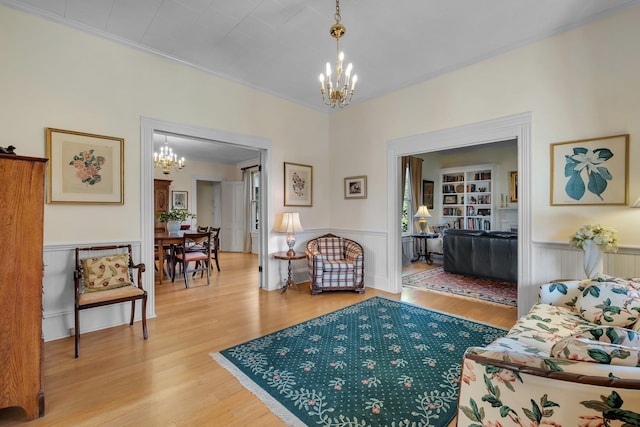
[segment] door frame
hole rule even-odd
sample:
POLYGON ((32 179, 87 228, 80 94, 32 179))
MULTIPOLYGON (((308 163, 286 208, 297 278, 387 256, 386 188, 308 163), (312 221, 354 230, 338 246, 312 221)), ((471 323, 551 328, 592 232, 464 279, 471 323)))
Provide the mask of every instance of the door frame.
MULTIPOLYGON (((268 251, 268 232, 272 227, 271 220, 273 211, 272 202, 269 196, 269 172, 271 161, 272 143, 270 139, 255 136, 172 122, 141 116, 140 124, 141 128, 140 159, 140 182, 141 214, 140 218, 141 238, 141 258, 145 265, 151 266, 154 262, 153 252, 154 237, 153 222, 149 222, 149 218, 153 216, 153 135, 157 132, 164 132, 187 136, 218 143, 223 143, 256 150, 259 155, 261 166, 260 209, 264 221, 260 229, 260 252, 258 256, 259 280, 258 285, 262 285, 269 276, 266 255, 268 251)), ((155 286, 147 286, 148 304, 147 314, 151 317, 155 316, 155 286)), ((154 268, 148 268, 144 274, 144 283, 154 283, 154 268)))
POLYGON ((528 112, 501 118, 390 140, 387 145, 388 219, 389 241, 388 273, 389 282, 388 287, 391 292, 398 293, 402 291, 401 273, 402 269, 402 234, 400 228, 402 197, 400 172, 401 172, 401 156, 412 155, 483 144, 517 138, 519 186, 518 207, 518 308, 519 312, 530 306, 528 293, 532 292, 532 266, 530 261, 532 256, 531 237, 532 226, 531 215, 531 167, 532 145, 531 136, 532 114, 528 112))

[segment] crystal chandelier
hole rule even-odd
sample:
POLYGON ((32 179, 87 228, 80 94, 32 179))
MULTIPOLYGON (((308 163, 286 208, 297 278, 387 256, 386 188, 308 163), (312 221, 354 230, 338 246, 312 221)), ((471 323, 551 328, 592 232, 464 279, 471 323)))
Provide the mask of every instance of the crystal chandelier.
POLYGON ((165 142, 164 146, 160 148, 160 152, 154 152, 154 163, 155 167, 161 168, 164 175, 169 174, 172 167, 178 170, 183 169, 185 165, 185 161, 184 157, 178 159, 178 157, 168 145, 167 137, 165 134, 165 142))
POLYGON ((332 108, 338 106, 342 108, 350 104, 354 92, 354 88, 357 81, 357 74, 351 78, 352 64, 349 63, 343 75, 343 67, 344 53, 339 50, 339 39, 345 34, 346 29, 340 22, 341 18, 340 11, 339 0, 336 0, 335 24, 331 26, 329 32, 332 37, 336 39, 336 74, 335 83, 331 80, 332 72, 330 62, 326 62, 326 76, 321 73, 319 77, 321 85, 321 91, 324 104, 332 108))

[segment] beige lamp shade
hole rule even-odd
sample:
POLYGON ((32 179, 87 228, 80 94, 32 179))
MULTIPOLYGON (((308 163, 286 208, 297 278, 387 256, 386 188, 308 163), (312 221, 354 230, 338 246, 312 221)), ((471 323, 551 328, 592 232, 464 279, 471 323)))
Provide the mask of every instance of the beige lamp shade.
POLYGON ((302 227, 300 222, 299 213, 290 213, 286 212, 282 214, 282 219, 280 224, 278 228, 277 227, 277 232, 290 233, 300 232, 304 231, 303 227, 302 227))
POLYGON ((420 206, 419 206, 418 210, 414 216, 416 218, 422 218, 420 219, 431 217, 431 215, 426 206, 427 205, 422 205, 420 206))

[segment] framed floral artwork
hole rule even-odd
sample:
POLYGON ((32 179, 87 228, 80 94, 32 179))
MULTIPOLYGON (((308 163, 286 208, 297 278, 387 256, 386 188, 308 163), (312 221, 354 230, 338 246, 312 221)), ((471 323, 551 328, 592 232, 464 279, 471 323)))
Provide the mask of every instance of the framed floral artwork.
POLYGON ((312 166, 294 163, 284 162, 284 206, 312 206, 313 175, 312 166))
POLYGON ((124 139, 120 138, 52 128, 46 128, 46 154, 49 160, 47 167, 48 184, 47 189, 47 203, 54 204, 124 204, 124 139))
POLYGON ((628 205, 628 164, 629 134, 611 136, 551 144, 551 175, 550 204, 555 206, 568 205, 628 205))
POLYGON ((344 199, 367 199, 367 176, 354 176, 344 178, 344 199))

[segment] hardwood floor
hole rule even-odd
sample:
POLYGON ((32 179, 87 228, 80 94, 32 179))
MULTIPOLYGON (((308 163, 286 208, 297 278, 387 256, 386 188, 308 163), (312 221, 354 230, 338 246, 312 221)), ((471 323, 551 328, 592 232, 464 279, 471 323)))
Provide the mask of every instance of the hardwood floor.
MULTIPOLYGON (((230 374, 213 361, 209 354, 377 295, 381 295, 507 328, 511 327, 516 319, 516 310, 436 293, 409 289, 398 296, 368 288, 364 295, 348 292, 329 293, 311 296, 307 284, 299 285, 300 290, 291 289, 283 294, 257 289, 257 256, 222 252, 220 258, 221 272, 213 271, 209 287, 205 280, 190 280, 190 288, 186 289, 182 281, 156 286, 156 305, 157 317, 148 321, 149 339, 144 342, 139 322, 132 327, 121 326, 81 335, 80 358, 74 359, 73 337, 45 343, 45 417, 31 422, 28 426, 275 426, 284 425, 261 401, 248 391, 230 374)), ((24 425, 27 421, 21 408, 0 409, 0 426, 24 425)))

